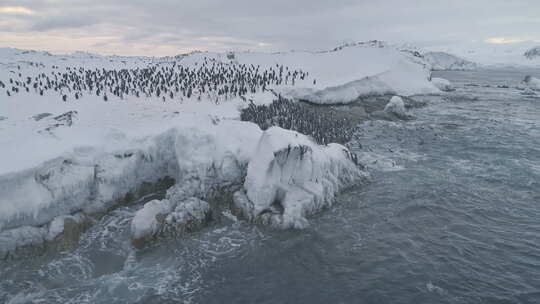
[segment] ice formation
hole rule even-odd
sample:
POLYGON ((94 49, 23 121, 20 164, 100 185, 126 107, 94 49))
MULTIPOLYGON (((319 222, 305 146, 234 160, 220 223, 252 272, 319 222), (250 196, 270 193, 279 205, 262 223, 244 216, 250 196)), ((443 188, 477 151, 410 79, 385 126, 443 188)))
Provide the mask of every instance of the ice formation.
POLYGON ((91 224, 91 219, 81 212, 70 215, 64 215, 55 217, 49 224, 37 227, 33 226, 23 226, 5 230, 0 232, 0 259, 5 259, 11 256, 16 256, 21 251, 23 252, 35 250, 34 246, 39 248, 44 242, 57 246, 57 248, 64 249, 69 247, 75 245, 78 240, 80 232, 87 226, 91 224))
POLYGON ((169 234, 174 235, 195 230, 203 226, 210 219, 211 211, 209 203, 191 196, 190 198, 180 201, 175 201, 170 199, 158 200, 154 200, 145 204, 143 208, 138 211, 132 221, 131 226, 132 239, 134 247, 140 247, 144 246, 145 242, 151 241, 157 237, 169 234))
POLYGON ((523 83, 525 84, 526 88, 531 90, 534 91, 540 91, 540 79, 539 79, 529 75, 524 78, 523 83))
POLYGON ((402 98, 398 96, 393 96, 385 107, 384 112, 395 115, 400 118, 404 118, 408 116, 406 111, 404 102, 402 98))
POLYGON ((45 240, 44 236, 59 230, 54 220, 59 216, 77 213, 92 214, 105 211, 122 202, 127 195, 136 196, 142 186, 158 183, 165 178, 176 180, 194 196, 201 193, 211 193, 217 188, 241 183, 247 161, 251 156, 261 132, 257 125, 235 121, 225 121, 215 124, 209 119, 200 119, 191 122, 186 118, 179 126, 157 135, 132 141, 124 149, 108 152, 98 149, 81 149, 22 172, 4 175, 0 180, 1 198, 0 229, 12 236, 26 236, 27 240, 16 242, 31 243, 38 239, 45 240), (26 227, 24 233, 12 232, 22 227, 26 227), (53 227, 43 229, 52 221, 53 227))
POLYGON ((441 78, 437 78, 433 77, 431 81, 436 87, 442 91, 446 91, 445 92, 456 90, 455 89, 451 82, 445 79, 441 78))
POLYGON ((245 217, 252 220, 258 220, 276 226, 284 228, 304 228, 307 224, 306 216, 331 205, 337 192, 357 181, 365 174, 355 165, 353 157, 346 148, 338 144, 331 144, 327 146, 318 146, 305 136, 296 132, 273 127, 265 131, 260 140, 254 158, 249 162, 246 179, 243 188, 234 195, 235 208, 245 217))

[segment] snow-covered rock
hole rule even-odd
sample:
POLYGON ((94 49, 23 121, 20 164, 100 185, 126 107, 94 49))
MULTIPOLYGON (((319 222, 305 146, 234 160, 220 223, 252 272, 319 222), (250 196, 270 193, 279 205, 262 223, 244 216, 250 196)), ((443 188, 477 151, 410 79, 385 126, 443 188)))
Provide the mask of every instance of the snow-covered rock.
POLYGON ((202 171, 196 176, 183 176, 176 185, 169 189, 164 200, 155 200, 148 203, 136 213, 131 226, 132 243, 137 247, 141 247, 147 242, 164 235, 174 235, 202 227, 209 219, 212 212, 211 203, 206 202, 215 198, 221 201, 229 193, 234 192, 233 200, 235 212, 248 219, 283 228, 301 228, 307 225, 306 216, 332 204, 335 195, 346 187, 358 181, 366 175, 356 167, 354 156, 343 146, 334 143, 325 147, 317 145, 304 135, 295 132, 273 127, 263 133, 247 166, 247 172, 238 167, 229 172, 242 172, 242 174, 226 174, 226 170, 214 170, 210 175, 202 171))
POLYGON ((523 54, 524 57, 530 60, 538 59, 540 56, 540 46, 536 46, 529 49, 523 54))
POLYGON ((353 157, 345 147, 337 144, 331 144, 325 147, 317 145, 307 137, 296 132, 273 127, 264 132, 257 147, 254 158, 249 163, 244 189, 235 193, 234 200, 236 209, 245 217, 251 220, 258 220, 271 225, 283 228, 304 228, 308 223, 305 217, 331 205, 337 192, 358 181, 365 174, 354 164, 353 157))
POLYGON ((17 254, 17 250, 20 250, 25 247, 36 246, 42 245, 46 240, 48 234, 47 227, 42 227, 24 226, 18 228, 0 232, 0 259, 6 259, 17 254))
POLYGON ((523 83, 526 87, 526 89, 528 89, 534 91, 540 91, 540 79, 539 79, 529 75, 524 78, 523 83))
POLYGON ((168 199, 160 200, 154 200, 144 205, 144 207, 137 212, 131 224, 131 232, 132 242, 135 247, 142 247, 145 243, 163 235, 176 235, 185 232, 193 231, 200 228, 209 220, 211 213, 210 204, 204 201, 193 197, 177 202, 168 199))
POLYGON ((447 92, 455 90, 455 89, 451 82, 447 80, 446 79, 433 77, 431 80, 431 81, 439 90, 447 92))
POLYGON ((385 113, 392 114, 397 116, 401 118, 406 117, 407 117, 407 114, 404 102, 402 98, 398 96, 393 96, 385 107, 384 110, 385 113))
POLYGON ((47 242, 49 245, 54 245, 61 249, 70 248, 78 243, 80 233, 91 223, 91 219, 82 213, 74 213, 76 214, 58 216, 52 220, 49 224, 38 227, 30 226, 23 226, 12 229, 5 230, 0 232, 0 260, 8 258, 17 255, 19 251, 30 250, 43 249, 42 245, 47 242))
POLYGON ((443 52, 428 52, 423 55, 425 60, 431 65, 431 70, 473 70, 478 68, 478 65, 472 62, 451 54, 443 52))
POLYGON ((160 223, 158 221, 158 216, 164 216, 171 212, 172 207, 170 202, 167 200, 152 200, 144 205, 144 207, 137 212, 134 217, 131 223, 131 228, 132 238, 137 240, 157 233, 160 227, 160 223))

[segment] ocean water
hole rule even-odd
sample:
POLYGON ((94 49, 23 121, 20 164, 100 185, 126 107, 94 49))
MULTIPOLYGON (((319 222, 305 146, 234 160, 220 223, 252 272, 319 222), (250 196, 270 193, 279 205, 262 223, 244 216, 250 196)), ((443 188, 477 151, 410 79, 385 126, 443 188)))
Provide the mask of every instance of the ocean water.
POLYGON ((444 96, 417 96, 429 105, 413 111, 415 119, 404 122, 366 122, 360 129, 351 145, 373 174, 372 182, 344 193, 337 198, 335 206, 311 218, 308 229, 279 231, 245 223, 228 214, 202 231, 178 239, 165 241, 140 251, 131 249, 128 237, 129 224, 138 205, 119 209, 107 215, 82 236, 80 244, 75 250, 0 264, 0 303, 15 303, 540 303, 540 97, 525 94, 517 87, 526 74, 540 76, 540 70, 499 69, 470 72, 438 72, 434 76, 446 78, 456 85, 457 90, 444 96))

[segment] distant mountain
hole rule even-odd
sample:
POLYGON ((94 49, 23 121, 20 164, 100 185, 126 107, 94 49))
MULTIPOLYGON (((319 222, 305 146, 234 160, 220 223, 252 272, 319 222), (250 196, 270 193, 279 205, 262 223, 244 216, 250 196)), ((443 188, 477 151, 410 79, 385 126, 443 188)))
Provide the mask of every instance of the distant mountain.
POLYGON ((536 46, 536 47, 531 48, 528 50, 523 54, 527 59, 531 60, 536 59, 540 57, 540 46, 536 46))
POLYGON ((473 70, 478 68, 478 65, 475 63, 451 54, 443 52, 428 52, 423 55, 425 60, 431 65, 431 70, 473 70))
POLYGON ((377 40, 371 40, 369 41, 364 41, 348 43, 345 43, 333 49, 332 51, 337 51, 345 49, 343 48, 354 47, 363 47, 384 48, 389 46, 388 42, 377 40))

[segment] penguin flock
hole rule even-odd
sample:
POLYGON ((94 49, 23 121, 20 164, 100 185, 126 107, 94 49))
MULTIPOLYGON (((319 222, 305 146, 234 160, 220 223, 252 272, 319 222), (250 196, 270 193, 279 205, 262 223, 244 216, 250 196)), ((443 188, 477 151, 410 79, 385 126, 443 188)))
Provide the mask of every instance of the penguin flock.
POLYGON ((269 105, 257 105, 251 102, 241 113, 241 120, 255 122, 261 129, 265 130, 272 126, 278 126, 285 129, 293 130, 312 137, 318 143, 324 145, 331 143, 336 143, 345 144, 349 142, 355 133, 358 123, 352 119, 347 118, 325 106, 321 111, 321 106, 316 106, 301 102, 296 102, 285 98, 280 97, 269 105))
POLYGON ((0 89, 5 90, 7 97, 24 92, 33 92, 42 96, 51 91, 58 93, 62 101, 66 102, 72 99, 78 99, 87 94, 98 95, 106 102, 112 95, 122 99, 128 96, 132 96, 149 98, 156 97, 164 101, 188 99, 194 97, 199 100, 203 98, 218 102, 237 97, 243 97, 247 94, 266 90, 269 85, 295 85, 298 81, 307 79, 309 73, 277 64, 264 69, 259 65, 250 64, 228 63, 205 57, 201 62, 197 62, 192 66, 184 66, 175 62, 166 66, 157 64, 144 68, 111 69, 99 68, 90 69, 81 67, 77 68, 67 67, 62 72, 58 66, 54 66, 49 74, 41 73, 29 78, 21 74, 21 67, 17 66, 18 72, 11 71, 16 76, 0 82, 0 89))
MULTIPOLYGON (((40 73, 31 77, 23 75, 21 67, 17 66, 18 71, 12 71, 13 76, 7 80, 0 80, 0 89, 4 89, 8 97, 24 92, 42 95, 56 93, 63 102, 79 99, 85 95, 96 95, 106 101, 113 96, 123 99, 129 96, 140 98, 158 98, 164 102, 194 98, 211 100, 216 103, 238 97, 245 99, 245 94, 268 90, 270 86, 283 85, 294 85, 299 81, 306 80, 315 84, 316 79, 308 79, 309 73, 278 64, 263 69, 259 65, 228 63, 207 57, 191 66, 184 66, 175 62, 166 65, 156 64, 143 68, 130 68, 116 69, 72 67, 61 68, 53 65, 50 73, 40 73)), ((341 116, 325 107, 324 111, 312 105, 292 101, 279 96, 274 102, 268 105, 255 105, 252 101, 241 113, 241 120, 255 122, 263 129, 275 126, 297 131, 310 136, 317 142, 324 145, 333 142, 345 144, 349 142, 355 131, 357 123, 341 116)))

